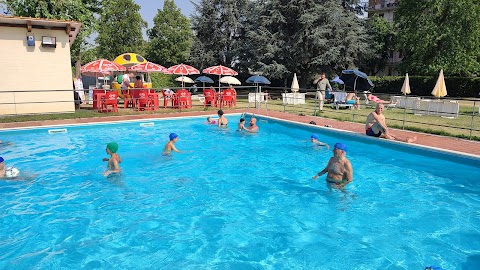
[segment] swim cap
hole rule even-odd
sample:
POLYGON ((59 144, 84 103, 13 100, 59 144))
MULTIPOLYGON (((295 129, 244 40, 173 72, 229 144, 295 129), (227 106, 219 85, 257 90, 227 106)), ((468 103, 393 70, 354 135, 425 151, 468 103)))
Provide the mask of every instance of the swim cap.
POLYGON ((4 158, 2 157, 0 157, 0 163, 4 162, 4 158))
POLYGON ((218 113, 216 114, 220 115, 220 116, 224 114, 223 110, 218 110, 218 113))
POLYGON ((334 148, 336 148, 340 150, 342 150, 346 152, 347 150, 347 145, 342 143, 336 143, 334 146, 334 148))
POLYGON ((175 133, 171 133, 169 136, 169 137, 171 141, 178 137, 179 136, 175 133))
POLYGON ((117 151, 119 147, 117 143, 115 142, 110 142, 112 143, 108 143, 106 148, 112 153, 116 153, 116 151, 117 151))
POLYGON ((319 140, 319 135, 317 134, 312 134, 311 137, 313 139, 319 140))

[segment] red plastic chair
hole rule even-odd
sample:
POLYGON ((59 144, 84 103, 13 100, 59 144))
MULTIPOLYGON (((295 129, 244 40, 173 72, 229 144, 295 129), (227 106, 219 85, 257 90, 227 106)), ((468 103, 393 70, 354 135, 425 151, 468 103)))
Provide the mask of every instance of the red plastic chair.
POLYGON ((231 89, 227 89, 223 91, 222 96, 222 104, 225 108, 226 106, 233 107, 234 105, 234 103, 235 91, 231 89))
POLYGON ((167 108, 168 104, 168 103, 171 99, 172 106, 174 106, 174 100, 175 94, 172 90, 171 93, 172 94, 167 94, 166 95, 165 90, 162 89, 161 94, 162 92, 164 103, 164 108, 167 108))
POLYGON ((114 91, 110 91, 105 94, 105 99, 102 99, 101 104, 101 110, 104 111, 108 112, 108 106, 111 106, 113 112, 118 112, 118 103, 117 105, 118 92, 114 91))
POLYGON ((191 94, 188 90, 184 89, 181 89, 177 91, 176 96, 176 104, 178 107, 179 108, 192 108, 192 105, 191 94))
POLYGON ((204 103, 204 108, 207 106, 216 106, 217 99, 216 94, 214 90, 215 89, 209 88, 208 89, 204 89, 203 92, 205 98, 204 103))
POLYGON ((149 97, 149 95, 148 90, 140 90, 139 92, 138 90, 137 105, 137 109, 138 111, 143 110, 153 110, 153 102, 149 97))
POLYGON ((124 108, 128 108, 129 107, 133 108, 134 106, 134 101, 131 94, 130 94, 128 90, 121 90, 124 97, 124 108))

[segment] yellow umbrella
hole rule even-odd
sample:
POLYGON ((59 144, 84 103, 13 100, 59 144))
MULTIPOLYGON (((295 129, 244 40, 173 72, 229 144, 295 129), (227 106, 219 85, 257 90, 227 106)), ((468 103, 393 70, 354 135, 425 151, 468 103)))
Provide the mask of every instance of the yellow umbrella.
POLYGON ((443 68, 440 72, 438 79, 434 88, 432 92, 430 93, 434 96, 440 98, 438 97, 443 97, 447 95, 447 91, 443 73, 443 68))
POLYGON ((124 53, 115 58, 114 61, 115 63, 128 67, 139 64, 146 63, 147 61, 146 59, 139 55, 134 53, 124 53))

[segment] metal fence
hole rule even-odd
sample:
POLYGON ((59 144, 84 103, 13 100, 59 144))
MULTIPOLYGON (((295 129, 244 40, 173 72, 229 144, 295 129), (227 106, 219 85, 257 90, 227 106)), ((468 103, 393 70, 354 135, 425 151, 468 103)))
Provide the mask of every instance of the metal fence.
MULTIPOLYGON (((403 129, 464 138, 472 140, 480 140, 480 98, 445 98, 437 99, 433 97, 384 93, 374 93, 380 98, 391 103, 386 103, 384 113, 386 117, 388 126, 403 129)), ((236 94, 236 108, 254 111, 278 111, 302 115, 311 115, 351 122, 365 123, 367 115, 373 111, 376 103, 367 99, 365 93, 356 93, 360 100, 360 109, 353 108, 353 106, 344 106, 344 101, 332 100, 325 101, 321 111, 319 100, 315 89, 299 89, 297 93, 292 93, 290 88, 258 86, 235 86, 236 94)), ((0 92, 0 115, 4 118, 21 115, 59 113, 80 113, 85 110, 94 111, 93 97, 89 99, 89 90, 80 91, 81 100, 82 104, 75 107, 74 90, 41 90, 37 91, 6 91, 0 92), (38 112, 29 110, 37 106, 41 107, 38 112)), ((203 86, 196 87, 197 93, 192 93, 192 101, 191 108, 173 107, 171 103, 165 104, 161 89, 149 89, 158 94, 158 112, 215 110, 225 107, 221 102, 218 107, 204 105, 203 98, 203 86)), ((138 113, 135 108, 123 108, 123 99, 119 99, 119 114, 127 114, 138 113)), ((130 92, 140 91, 146 89, 130 89, 130 92)), ((174 92, 182 87, 170 88, 174 92)), ((218 86, 204 88, 213 88, 219 92, 218 86)), ((230 87, 220 87, 221 92, 230 87)))

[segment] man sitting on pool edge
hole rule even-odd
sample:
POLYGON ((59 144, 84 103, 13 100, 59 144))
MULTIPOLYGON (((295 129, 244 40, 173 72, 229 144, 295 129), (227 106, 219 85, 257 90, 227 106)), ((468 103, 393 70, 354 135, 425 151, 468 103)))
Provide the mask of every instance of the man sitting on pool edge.
POLYGON ((316 175, 312 177, 314 181, 320 176, 328 172, 326 180, 328 184, 336 188, 341 188, 353 181, 353 169, 351 164, 349 160, 345 157, 347 149, 347 145, 342 143, 335 143, 333 151, 334 156, 330 158, 330 159, 326 167, 316 175))
POLYGON ((392 140, 396 140, 405 142, 410 143, 415 141, 418 137, 413 137, 401 138, 392 134, 388 132, 384 114, 382 113, 384 109, 384 105, 380 103, 377 103, 375 111, 371 112, 367 117, 365 129, 366 131, 366 135, 375 137, 379 137, 392 140))

